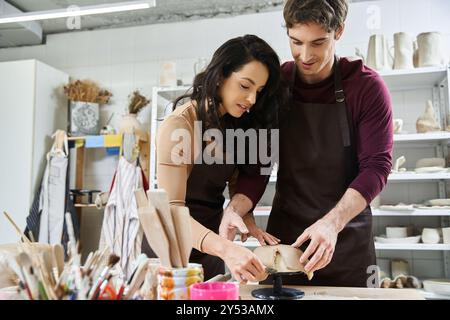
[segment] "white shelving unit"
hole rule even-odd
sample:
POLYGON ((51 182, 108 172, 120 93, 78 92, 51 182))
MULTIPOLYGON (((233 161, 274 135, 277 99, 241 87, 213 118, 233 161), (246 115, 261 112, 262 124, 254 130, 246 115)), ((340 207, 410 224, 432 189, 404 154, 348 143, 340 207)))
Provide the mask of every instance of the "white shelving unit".
POLYGON ((431 133, 427 133, 405 134, 394 134, 394 142, 423 142, 444 141, 450 141, 450 132, 433 132, 431 133))
MULTIPOLYGON (((421 203, 425 200, 429 200, 428 195, 436 190, 435 198, 450 198, 449 191, 450 171, 435 173, 414 173, 414 156, 420 154, 420 158, 435 157, 448 157, 448 146, 450 142, 450 132, 445 131, 425 133, 416 133, 415 122, 425 108, 426 100, 432 99, 436 114, 444 129, 446 124, 446 117, 450 114, 449 99, 449 70, 446 66, 439 68, 423 68, 411 70, 396 70, 380 73, 393 96, 394 118, 406 119, 407 133, 394 134, 394 152, 406 152, 410 172, 390 174, 388 178, 389 193, 385 204, 395 204, 400 202, 413 203, 421 203), (423 197, 417 196, 423 192, 423 197)), ((377 256, 384 261, 397 258, 410 260, 412 272, 416 271, 418 265, 429 263, 428 270, 443 270, 441 277, 450 277, 450 244, 384 244, 376 243, 377 256), (420 260, 416 266, 414 259, 420 260), (443 263, 442 267, 434 263, 443 263)), ((390 225, 415 225, 416 221, 423 226, 427 226, 428 221, 441 227, 449 226, 450 218, 450 209, 415 209, 411 211, 389 211, 372 208, 375 235, 382 234, 375 229, 390 225)), ((266 197, 261 207, 257 207, 254 212, 257 223, 264 225, 271 211, 271 206, 263 206, 270 203, 271 198, 266 197)), ((257 240, 251 238, 244 243, 234 241, 249 248, 254 248, 260 245, 257 240)), ((275 190, 276 175, 272 174, 269 180, 271 190, 275 190)), ((436 277, 420 274, 423 278, 436 277)), ((394 154, 394 161, 398 156, 394 154)))
POLYGON ((415 173, 411 172, 413 173, 398 173, 390 174, 388 178, 388 181, 397 182, 417 181, 426 180, 426 181, 433 180, 449 180, 450 178, 450 172, 436 173, 415 173))
MULTIPOLYGON (((422 173, 408 172, 403 173, 394 173, 389 175, 388 181, 395 182, 421 181, 440 180, 450 180, 450 172, 432 173, 422 173)), ((272 174, 268 182, 277 182, 277 177, 272 174)))
POLYGON ((408 90, 413 89, 424 88, 430 87, 430 83, 433 86, 438 86, 447 75, 447 67, 428 67, 424 68, 418 68, 407 70, 391 70, 378 73, 383 77, 386 84, 391 91, 408 90))
MULTIPOLYGON (((431 250, 446 251, 450 250, 450 244, 425 244, 421 243, 413 244, 395 244, 375 243, 376 250, 431 250)), ((258 240, 254 238, 251 238, 242 243, 240 240, 235 240, 234 243, 250 248, 254 248, 260 246, 258 240)))
MULTIPOLYGON (((401 110, 396 109, 399 101, 408 101, 407 97, 411 96, 416 99, 421 99, 420 92, 429 98, 423 98, 423 108, 427 99, 431 98, 437 117, 443 129, 447 124, 447 118, 450 113, 449 96, 449 67, 433 67, 408 70, 394 70, 380 73, 394 98, 393 101, 394 117, 405 118, 409 121, 410 132, 415 132, 414 120, 420 115, 419 110, 410 110, 408 104, 401 110)), ((443 132, 399 134, 394 135, 394 158, 404 154, 408 154, 407 158, 417 150, 427 150, 420 157, 442 157, 447 159, 450 132, 443 132)), ((425 194, 426 188, 436 187, 438 198, 448 198, 448 182, 450 178, 450 171, 437 173, 418 173, 412 172, 391 174, 388 179, 388 187, 394 192, 402 188, 409 194, 412 188, 417 187, 425 194)), ((417 209, 407 212, 389 211, 374 209, 373 214, 377 222, 381 225, 389 224, 398 225, 400 221, 408 221, 404 225, 413 224, 418 218, 429 222, 439 220, 440 227, 447 227, 449 223, 450 210, 440 209, 417 209), (399 220, 399 216, 407 219, 399 220)), ((406 252, 410 252, 411 257, 416 256, 411 252, 420 251, 442 251, 443 276, 450 277, 450 244, 395 244, 375 243, 377 256, 392 255, 385 252, 400 251, 400 256, 405 256, 406 252)), ((429 263, 429 269, 436 269, 436 260, 429 263)), ((420 203, 422 199, 413 199, 414 202, 420 203)), ((404 202, 400 195, 397 202, 404 202)), ((383 193, 380 200, 383 202, 383 193)), ((408 167, 412 167, 411 161, 408 167)), ((390 196, 391 202, 394 197, 390 196)))
MULTIPOLYGON (((395 244, 375 243, 376 250, 431 250, 446 251, 450 250, 450 244, 425 244, 421 243, 413 244, 395 244)), ((259 243, 255 238, 251 238, 242 243, 240 240, 235 240, 234 243, 250 248, 255 248, 261 245, 259 243)))
MULTIPOLYGON (((383 210, 372 208, 372 215, 379 217, 410 217, 421 216, 425 217, 430 216, 450 216, 450 209, 415 209, 411 211, 395 211, 383 210)), ((261 207, 256 207, 253 213, 255 217, 267 217, 270 215, 271 207, 269 206, 265 206, 261 207)))
POLYGON ((416 209, 412 211, 407 211, 403 212, 399 211, 392 211, 376 209, 372 209, 372 212, 373 216, 384 217, 417 217, 422 216, 420 217, 443 216, 450 216, 450 210, 446 209, 416 209))
POLYGON ((450 250, 450 244, 426 244, 422 243, 412 244, 399 244, 375 243, 375 246, 376 250, 436 250, 445 251, 450 250))
POLYGON ((158 126, 164 119, 167 115, 171 113, 174 99, 186 93, 190 90, 191 86, 179 86, 175 87, 154 87, 152 95, 151 123, 150 148, 150 165, 149 184, 150 188, 154 188, 157 182, 156 177, 156 139, 158 126))

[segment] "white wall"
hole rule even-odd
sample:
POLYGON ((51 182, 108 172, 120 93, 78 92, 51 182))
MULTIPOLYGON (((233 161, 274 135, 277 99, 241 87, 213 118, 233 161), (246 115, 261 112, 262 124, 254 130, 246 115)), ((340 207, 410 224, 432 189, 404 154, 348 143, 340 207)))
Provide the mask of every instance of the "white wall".
MULTIPOLYGON (((26 218, 38 187, 46 164, 45 156, 51 146, 50 136, 60 126, 64 124, 67 118, 65 110, 60 108, 67 104, 67 100, 59 94, 62 90, 62 86, 69 80, 68 75, 44 64, 31 60, 26 61, 4 62, 0 64, 0 143, 2 150, 2 156, 0 160, 0 210, 9 212, 20 228, 24 231, 26 224, 26 218)), ((17 233, 3 216, 0 220, 0 243, 12 243, 18 240, 17 233)))
MULTIPOLYGON (((169 60, 176 61, 178 78, 185 83, 190 83, 194 73, 193 66, 198 57, 210 57, 215 49, 226 40, 232 37, 249 33, 256 34, 267 40, 276 50, 283 61, 290 59, 290 54, 281 11, 220 19, 213 19, 190 22, 84 32, 75 32, 48 36, 46 45, 0 50, 0 61, 35 58, 67 72, 74 78, 92 78, 114 93, 112 104, 102 107, 101 118, 105 122, 111 113, 116 113, 111 125, 117 127, 126 106, 127 95, 137 88, 149 97, 153 86, 158 84, 161 62, 169 60)), ((450 0, 385 0, 351 4, 345 32, 337 47, 338 55, 354 55, 355 47, 359 47, 365 54, 369 36, 373 33, 382 33, 391 38, 395 32, 403 31, 416 35, 421 32, 432 31, 439 31, 444 34, 447 55, 450 59, 450 20, 448 16, 450 12, 450 0), (378 6, 381 14, 381 30, 368 30, 367 23, 369 6, 378 6)), ((117 160, 113 157, 104 157, 104 150, 89 150, 87 154, 85 183, 87 188, 108 189, 117 160)), ((101 216, 97 211, 87 211, 83 218, 85 226, 82 235, 88 248, 95 245, 101 216)), ((413 94, 394 94, 393 98, 395 110, 403 110, 409 103, 423 104, 413 94)), ((150 117, 149 107, 140 114, 140 120, 148 125, 150 117)), ((270 204, 273 187, 269 187, 263 202, 270 204)), ((412 119, 405 126, 412 127, 412 119)), ((411 118, 416 119, 415 113, 411 118)))

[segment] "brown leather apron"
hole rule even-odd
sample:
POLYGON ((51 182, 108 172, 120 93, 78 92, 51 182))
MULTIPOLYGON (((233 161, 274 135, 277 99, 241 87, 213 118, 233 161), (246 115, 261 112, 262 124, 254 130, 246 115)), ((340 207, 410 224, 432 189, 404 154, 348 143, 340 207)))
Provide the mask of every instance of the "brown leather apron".
MULTIPOLYGON (((341 198, 359 172, 351 114, 346 106, 342 83, 339 61, 336 57, 333 68, 336 102, 332 104, 303 103, 295 98, 294 91, 297 67, 294 66, 290 86, 291 98, 290 108, 280 115, 280 160, 274 201, 268 224, 267 231, 280 239, 282 243, 292 244, 303 231, 330 211, 341 198)), ((366 272, 368 266, 376 263, 372 231, 372 217, 369 205, 365 210, 348 223, 346 227, 339 233, 335 250, 332 260, 328 266, 316 272, 311 282, 304 275, 283 277, 283 284, 342 286, 365 287, 369 275, 366 272)), ((307 242, 301 249, 306 249, 307 242)))

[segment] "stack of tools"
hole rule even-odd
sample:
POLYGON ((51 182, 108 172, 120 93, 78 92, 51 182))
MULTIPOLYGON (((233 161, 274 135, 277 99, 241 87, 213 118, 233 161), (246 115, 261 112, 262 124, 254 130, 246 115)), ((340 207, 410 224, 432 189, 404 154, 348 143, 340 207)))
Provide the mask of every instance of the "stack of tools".
POLYGON ((167 194, 163 189, 151 190, 147 191, 147 196, 144 190, 140 189, 135 192, 136 199, 138 206, 140 222, 149 243, 153 250, 160 259, 161 265, 165 267, 184 268, 188 267, 189 258, 192 248, 192 234, 189 210, 187 207, 177 206, 170 207, 167 194))

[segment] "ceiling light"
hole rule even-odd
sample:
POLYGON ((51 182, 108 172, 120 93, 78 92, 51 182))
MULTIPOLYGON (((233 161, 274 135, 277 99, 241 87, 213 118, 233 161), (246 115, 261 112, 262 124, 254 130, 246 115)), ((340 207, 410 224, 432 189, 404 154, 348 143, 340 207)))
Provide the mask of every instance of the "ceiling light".
POLYGON ((86 6, 79 7, 79 10, 67 9, 62 9, 43 11, 38 11, 25 13, 18 15, 0 15, 0 24, 30 21, 51 19, 71 17, 88 15, 92 15, 110 13, 146 9, 156 6, 156 0, 147 0, 145 1, 132 1, 109 4, 86 6))

